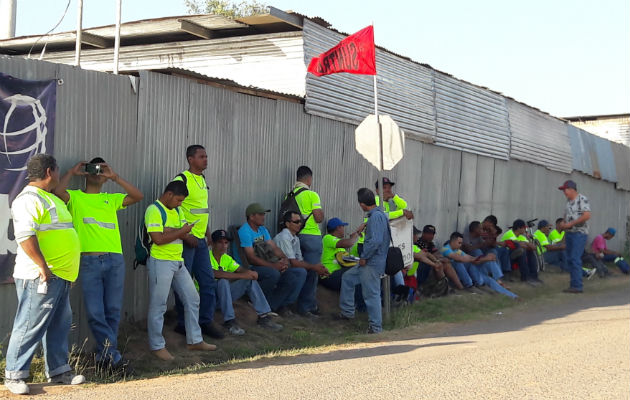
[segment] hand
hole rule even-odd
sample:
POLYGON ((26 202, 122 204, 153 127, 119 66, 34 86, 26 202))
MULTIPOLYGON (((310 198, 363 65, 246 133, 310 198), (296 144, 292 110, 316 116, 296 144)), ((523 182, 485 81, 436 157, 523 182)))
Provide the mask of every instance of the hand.
POLYGON ((52 278, 52 273, 48 267, 49 266, 44 265, 39 267, 39 274, 40 282, 46 282, 50 279, 52 278))
POLYGON ((359 261, 359 266, 365 266, 367 264, 367 260, 362 258, 359 261))
POLYGON ((107 163, 101 163, 101 175, 115 182, 118 178, 118 176, 107 163))
POLYGON ((273 264, 272 263, 272 268, 273 268, 281 272, 283 272, 287 270, 288 269, 288 265, 282 262, 282 260, 278 262, 273 264))
POLYGON ((313 270, 320 276, 329 276, 330 274, 328 270, 324 265, 320 264, 316 264, 315 266, 314 264, 313 270))
POLYGON ((198 242, 197 238, 187 233, 186 232, 182 238, 182 239, 188 247, 195 248, 198 246, 198 242))
POLYGON ((71 168, 70 171, 74 176, 84 176, 88 174, 85 170, 85 165, 88 163, 85 161, 81 161, 71 168))
POLYGON ((358 234, 359 234, 364 231, 366 227, 366 223, 362 223, 356 230, 355 232, 358 234))
POLYGON ((485 255, 484 259, 487 261, 496 261, 496 255, 493 253, 489 253, 485 255))
POLYGON ((405 209, 404 211, 403 209, 403 215, 409 220, 410 220, 414 219, 414 215, 412 211, 410 210, 405 209))
POLYGON ((245 272, 247 277, 247 278, 244 279, 256 280, 258 279, 258 275, 256 271, 250 270, 245 272))

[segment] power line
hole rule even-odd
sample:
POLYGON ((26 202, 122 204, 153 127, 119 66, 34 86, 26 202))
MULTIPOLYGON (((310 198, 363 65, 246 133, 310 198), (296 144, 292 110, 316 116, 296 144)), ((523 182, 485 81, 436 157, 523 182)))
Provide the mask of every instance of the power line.
POLYGON ((49 35, 52 31, 58 27, 65 17, 69 8, 71 1, 72 0, 68 0, 65 10, 60 20, 55 24, 53 28, 52 28, 47 32, 43 35, 39 37, 35 43, 33 44, 29 50, 27 58, 30 58, 31 54, 32 51, 35 45, 43 38, 49 35))

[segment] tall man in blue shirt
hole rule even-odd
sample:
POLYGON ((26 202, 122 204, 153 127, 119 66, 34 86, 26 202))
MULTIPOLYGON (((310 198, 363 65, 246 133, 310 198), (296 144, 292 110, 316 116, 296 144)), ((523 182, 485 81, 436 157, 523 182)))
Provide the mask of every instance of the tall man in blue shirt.
POLYGON ((381 207, 376 205, 374 193, 366 188, 360 188, 357 194, 359 205, 368 216, 365 239, 360 261, 358 266, 353 267, 343 275, 340 296, 340 318, 345 319, 354 319, 355 311, 354 293, 356 285, 361 284, 362 293, 367 308, 369 325, 368 333, 378 333, 382 331, 381 291, 380 279, 385 270, 386 259, 390 241, 390 233, 388 225, 388 219, 381 207))

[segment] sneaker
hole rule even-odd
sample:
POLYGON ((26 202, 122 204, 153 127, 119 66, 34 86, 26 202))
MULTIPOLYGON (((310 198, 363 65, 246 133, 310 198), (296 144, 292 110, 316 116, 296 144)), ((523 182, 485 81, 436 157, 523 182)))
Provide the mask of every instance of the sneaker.
POLYGON ((536 287, 540 286, 540 282, 539 284, 536 280, 530 279, 526 281, 526 283, 534 287, 536 287))
POLYGON ((25 381, 21 379, 5 379, 4 384, 7 389, 12 393, 18 395, 22 395, 29 394, 29 388, 25 381))
POLYGON ((152 351, 153 354, 158 358, 163 361, 171 361, 175 359, 175 357, 170 354, 166 348, 162 348, 162 349, 152 351))
POLYGON ((544 285, 544 281, 540 280, 542 279, 536 278, 532 280, 540 285, 544 285))
POLYGON ((378 334, 382 332, 382 329, 373 327, 374 326, 369 326, 367 332, 369 334, 378 334))
POLYGON ((191 344, 187 345, 188 350, 195 351, 214 351, 218 348, 217 347, 216 345, 206 343, 205 341, 201 341, 201 342, 195 344, 191 344))
POLYGON ((354 320, 355 317, 353 316, 348 316, 344 314, 341 312, 337 313, 339 314, 335 314, 334 319, 337 320, 346 321, 350 321, 354 320))
POLYGON ((200 327, 202 331, 202 333, 213 338, 218 339, 223 339, 225 336, 224 332, 216 326, 213 322, 209 322, 209 323, 200 324, 200 327))
POLYGON ((319 315, 315 314, 311 311, 306 311, 308 312, 300 313, 301 316, 312 320, 316 320, 320 318, 319 315))
POLYGON ((76 375, 71 372, 72 371, 68 371, 61 374, 56 375, 48 379, 48 383, 56 383, 70 385, 77 385, 85 383, 86 379, 83 375, 76 375))
POLYGON ((281 316, 283 318, 290 318, 295 317, 295 315, 288 307, 284 307, 280 309, 279 309, 277 313, 277 315, 281 316))
POLYGON ((244 335, 245 334, 245 330, 240 327, 233 318, 232 320, 227 321, 224 323, 224 327, 226 327, 231 335, 240 336, 244 335))
POLYGON ((596 274, 597 270, 595 268, 591 268, 593 269, 587 270, 586 275, 589 280, 596 274))
POLYGON ((570 287, 568 288, 563 290, 564 293, 578 294, 583 293, 583 290, 570 287))
POLYGON ((281 331, 283 328, 283 326, 277 323, 272 320, 271 316, 267 315, 268 314, 264 314, 260 316, 259 317, 257 322, 261 327, 274 331, 281 331))

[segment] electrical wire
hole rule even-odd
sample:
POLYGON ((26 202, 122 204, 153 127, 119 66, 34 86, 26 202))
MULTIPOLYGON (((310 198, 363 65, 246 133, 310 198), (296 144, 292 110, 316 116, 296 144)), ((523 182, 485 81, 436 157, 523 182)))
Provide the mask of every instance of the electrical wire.
POLYGON ((68 11, 71 1, 72 0, 68 0, 65 10, 61 18, 56 24, 54 24, 56 25, 43 35, 39 37, 35 43, 33 44, 29 50, 27 58, 30 58, 31 54, 32 51, 36 44, 43 38, 49 35, 52 31, 58 27, 65 17, 68 11))

